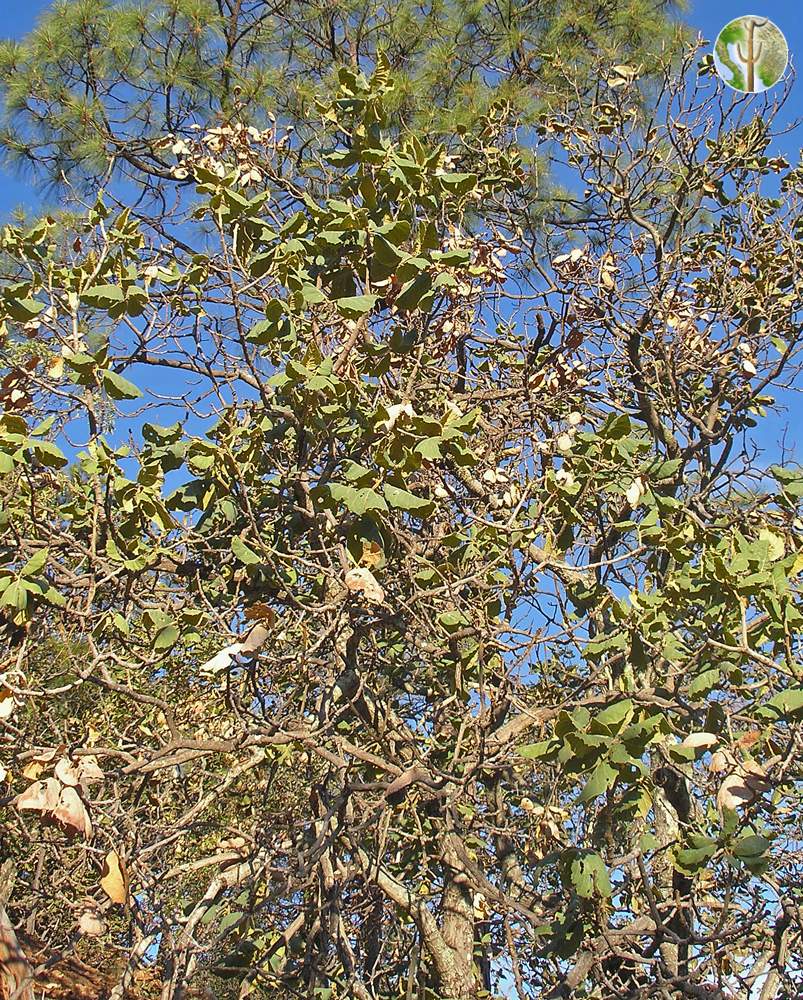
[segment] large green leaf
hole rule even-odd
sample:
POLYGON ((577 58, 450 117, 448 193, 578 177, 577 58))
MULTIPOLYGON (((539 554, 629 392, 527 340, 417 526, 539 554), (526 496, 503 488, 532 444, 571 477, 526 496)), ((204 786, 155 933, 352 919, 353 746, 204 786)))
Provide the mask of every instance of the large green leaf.
POLYGON ((87 305, 102 308, 108 308, 120 303, 124 300, 124 293, 120 286, 112 284, 102 284, 85 289, 81 293, 81 300, 87 305))
POLYGON ((352 513, 361 515, 371 510, 388 510, 387 505, 384 499, 370 487, 358 487, 337 483, 331 483, 328 488, 330 496, 335 500, 345 505, 352 513))
POLYGON ((423 516, 431 512, 434 506, 431 500, 417 496, 405 490, 387 483, 383 487, 383 492, 388 504, 392 507, 423 516))
POLYGON ((141 390, 131 382, 119 374, 109 369, 103 371, 101 375, 104 387, 110 396, 117 400, 138 398, 142 396, 141 390))

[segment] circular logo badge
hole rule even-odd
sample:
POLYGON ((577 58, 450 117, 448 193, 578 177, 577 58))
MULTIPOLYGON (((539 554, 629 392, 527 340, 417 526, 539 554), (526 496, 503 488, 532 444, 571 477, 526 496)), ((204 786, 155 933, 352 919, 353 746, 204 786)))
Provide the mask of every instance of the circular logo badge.
POLYGON ((714 61, 718 74, 729 87, 740 92, 755 93, 764 91, 776 84, 785 71, 788 60, 788 47, 786 39, 778 27, 767 18, 754 15, 745 15, 730 22, 719 32, 714 49, 714 61))

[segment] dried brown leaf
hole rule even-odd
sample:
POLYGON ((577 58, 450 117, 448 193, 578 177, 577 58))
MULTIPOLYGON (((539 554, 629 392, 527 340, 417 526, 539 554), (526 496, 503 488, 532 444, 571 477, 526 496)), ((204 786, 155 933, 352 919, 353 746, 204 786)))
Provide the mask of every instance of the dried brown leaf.
POLYGON ((260 621, 267 622, 269 627, 274 627, 276 620, 276 611, 264 602, 257 602, 245 610, 243 618, 247 621, 260 621))
POLYGON ((102 876, 100 882, 101 887, 114 904, 124 904, 128 896, 128 885, 125 870, 118 855, 115 851, 110 851, 104 860, 102 876))
POLYGON ((382 563, 384 558, 384 554, 380 545, 376 542, 364 542, 362 554, 360 560, 360 564, 364 567, 371 569, 379 567, 382 563))

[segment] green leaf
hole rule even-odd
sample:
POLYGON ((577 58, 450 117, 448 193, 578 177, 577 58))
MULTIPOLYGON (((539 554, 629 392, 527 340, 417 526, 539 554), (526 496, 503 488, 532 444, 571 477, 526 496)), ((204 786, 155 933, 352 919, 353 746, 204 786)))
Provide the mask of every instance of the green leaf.
POLYGON ((19 322, 27 322, 35 318, 45 307, 44 303, 38 301, 30 298, 16 299, 10 297, 5 299, 5 306, 11 318, 19 322))
POLYGON ((651 479, 656 481, 672 477, 677 473, 683 463, 683 458, 672 459, 661 461, 654 465, 649 465, 645 468, 651 479))
POLYGON ((338 312, 346 318, 358 319, 371 311, 378 299, 378 296, 374 294, 362 294, 364 295, 349 296, 337 299, 335 302, 338 312))
POLYGON ((84 304, 101 308, 108 308, 123 301, 124 297, 123 291, 118 285, 110 284, 105 284, 90 287, 79 294, 84 304))
POLYGON ((762 855, 768 850, 771 845, 771 841, 764 837, 759 835, 749 835, 739 839, 733 847, 733 854, 740 858, 755 857, 762 855))
POLYGON ((399 509, 418 514, 425 515, 432 511, 434 505, 431 500, 419 497, 405 490, 386 483, 383 487, 384 496, 390 506, 399 509))
POLYGON ((261 563, 261 557, 244 542, 239 536, 235 536, 232 540, 231 545, 231 549, 236 558, 245 565, 255 565, 261 563))
POLYGON ((690 698, 695 698, 703 696, 709 693, 716 685, 720 679, 721 672, 719 668, 712 668, 695 677, 689 686, 688 693, 690 698))
POLYGON ((439 180, 444 189, 449 192, 455 194, 465 194, 473 190, 477 184, 477 175, 470 173, 460 173, 454 172, 440 175, 439 180))
POLYGON ((592 721, 598 724, 617 730, 632 719, 634 711, 634 707, 633 702, 629 699, 625 699, 608 706, 603 709, 592 717, 592 721))
POLYGON ((411 228, 410 223, 405 220, 400 220, 384 224, 375 230, 375 233, 383 237, 394 246, 398 247, 408 239, 410 234, 411 228))
POLYGON ((557 750, 560 745, 559 741, 553 739, 550 739, 531 744, 528 744, 517 747, 517 752, 522 756, 529 759, 539 759, 547 756, 557 750))
POLYGON ((587 802, 606 792, 614 783, 619 773, 604 760, 597 764, 583 788, 578 800, 580 802, 587 802))
POLYGON ((24 577, 36 576, 45 565, 47 561, 49 553, 48 548, 42 548, 33 556, 32 556, 20 570, 20 575, 24 577))
POLYGON ((774 720, 784 717, 797 716, 803 709, 803 686, 788 689, 774 695, 757 710, 756 715, 762 718, 774 720))
POLYGON ((455 609, 440 614, 437 620, 448 632, 452 633, 465 626, 468 625, 468 620, 462 612, 455 609))
POLYGON ((618 440, 625 437, 630 434, 631 428, 631 422, 628 414, 622 414, 609 417, 604 426, 599 430, 599 436, 611 440, 618 440))
POLYGON ((433 259, 442 264, 449 266, 457 266, 469 264, 471 260, 471 252, 466 249, 454 249, 443 252, 434 252, 432 255, 433 259))
POLYGON ((716 843, 712 840, 710 843, 701 846, 682 849, 676 852, 675 857, 675 866, 687 874, 693 874, 700 870, 716 851, 716 843))
POLYGON ((326 296, 314 285, 310 283, 305 283, 301 289, 301 295, 305 304, 310 305, 319 304, 327 301, 326 296))
POLYGON ((159 631, 154 641, 154 649, 161 650, 171 647, 177 642, 180 636, 178 628, 174 625, 168 625, 159 631))
POLYGON ((97 366, 97 360, 91 355, 84 352, 76 352, 65 356, 65 363, 74 370, 83 374, 90 372, 97 366))
POLYGON ((139 388, 119 374, 111 370, 104 370, 102 373, 102 380, 108 394, 116 400, 137 398, 142 396, 142 392, 139 388))
POLYGON ((28 588, 23 580, 12 580, 8 585, 0 598, 0 606, 8 606, 16 608, 18 610, 25 610, 27 603, 28 588))
POLYGON ((430 437, 416 445, 415 451, 424 458, 431 461, 442 457, 441 450, 442 439, 439 437, 430 437))
POLYGON ((328 486, 330 496, 336 501, 344 504, 353 514, 361 515, 370 510, 387 510, 387 505, 381 496, 372 489, 368 487, 359 488, 337 483, 332 483, 328 486))
POLYGON ((349 460, 344 466, 343 473, 348 482, 363 485, 374 478, 375 474, 371 469, 358 463, 349 460))
POLYGON ((62 607, 66 606, 67 602, 66 598, 58 591, 54 587, 49 587, 43 594, 44 599, 49 603, 55 606, 62 607))
POLYGON ((423 305, 422 300, 432 288, 432 278, 429 273, 422 273, 411 279, 404 284, 394 302, 397 309, 404 312, 410 312, 423 305))
POLYGON ((63 453, 55 444, 45 441, 30 442, 31 449, 38 460, 45 466, 55 468, 62 468, 69 462, 63 453))
POLYGON ((612 888, 609 875, 603 859, 597 853, 585 852, 572 861, 570 872, 571 882, 579 896, 583 898, 591 898, 596 895, 608 897, 612 894, 612 888))

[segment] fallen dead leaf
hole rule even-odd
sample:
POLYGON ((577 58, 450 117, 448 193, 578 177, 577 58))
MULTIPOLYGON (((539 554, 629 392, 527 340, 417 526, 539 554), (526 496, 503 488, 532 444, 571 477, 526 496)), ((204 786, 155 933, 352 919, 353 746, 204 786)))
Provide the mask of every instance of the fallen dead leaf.
POLYGON ((21 771, 22 776, 29 780, 33 781, 37 780, 46 767, 46 762, 41 760, 40 758, 35 758, 24 765, 21 771))
POLYGON ((103 771, 99 766, 96 755, 91 754, 79 757, 77 767, 81 782, 83 784, 103 783, 106 779, 103 771))
POLYGON ((55 776, 65 785, 75 787, 80 783, 80 775, 78 767, 65 757, 59 760, 56 764, 54 770, 55 776))

